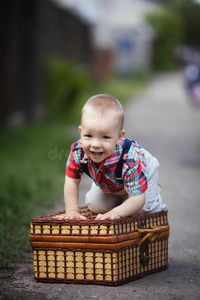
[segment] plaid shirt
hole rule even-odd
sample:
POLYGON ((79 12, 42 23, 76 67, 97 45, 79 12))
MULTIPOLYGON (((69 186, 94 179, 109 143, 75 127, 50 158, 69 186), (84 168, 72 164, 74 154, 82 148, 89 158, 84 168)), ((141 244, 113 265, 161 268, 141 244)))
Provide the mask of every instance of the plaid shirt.
POLYGON ((99 186, 104 193, 115 193, 120 191, 124 188, 130 197, 131 196, 138 195, 145 192, 147 188, 146 167, 146 162, 144 154, 141 147, 136 143, 133 142, 127 154, 126 152, 123 157, 124 161, 122 169, 122 177, 123 183, 119 183, 116 179, 115 171, 119 160, 122 153, 122 146, 124 142, 124 138, 119 146, 117 145, 113 153, 101 163, 100 167, 97 168, 94 162, 84 153, 83 157, 83 151, 81 143, 81 140, 79 140, 72 145, 70 154, 67 161, 66 170, 66 176, 75 179, 79 179, 83 172, 81 168, 81 164, 86 158, 88 161, 88 167, 91 177, 98 187, 99 186))
POLYGON ((122 146, 124 142, 123 138, 120 145, 117 145, 113 153, 101 163, 100 167, 97 168, 94 162, 84 153, 83 159, 81 158, 83 152, 81 142, 80 140, 71 145, 71 151, 67 161, 66 170, 66 176, 75 179, 79 179, 83 173, 81 168, 81 164, 86 158, 88 161, 88 169, 93 180, 101 189, 105 193, 115 193, 120 191, 124 188, 129 196, 136 196, 141 194, 145 192, 147 188, 146 167, 146 161, 141 146, 133 142, 127 154, 126 152, 123 157, 124 161, 122 169, 122 177, 123 183, 119 183, 116 179, 115 172, 118 162, 122 153, 122 146))

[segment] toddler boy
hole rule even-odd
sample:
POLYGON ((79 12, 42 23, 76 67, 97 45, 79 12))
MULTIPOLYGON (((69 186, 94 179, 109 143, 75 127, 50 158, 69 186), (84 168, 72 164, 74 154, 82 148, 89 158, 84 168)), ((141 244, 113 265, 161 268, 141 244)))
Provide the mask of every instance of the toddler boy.
POLYGON ((57 217, 60 219, 68 219, 85 220, 86 218, 79 213, 79 205, 78 201, 79 195, 79 186, 82 174, 85 172, 93 179, 92 187, 86 195, 86 202, 90 210, 97 214, 96 219, 102 220, 109 219, 117 219, 121 217, 134 216, 147 213, 152 213, 168 209, 162 202, 162 198, 157 189, 158 183, 158 172, 159 162, 147 151, 135 142, 124 138, 125 132, 123 128, 124 116, 124 112, 120 102, 111 95, 103 94, 99 94, 89 99, 82 109, 81 124, 78 128, 81 138, 71 146, 71 151, 67 163, 64 190, 64 194, 66 213, 57 217))

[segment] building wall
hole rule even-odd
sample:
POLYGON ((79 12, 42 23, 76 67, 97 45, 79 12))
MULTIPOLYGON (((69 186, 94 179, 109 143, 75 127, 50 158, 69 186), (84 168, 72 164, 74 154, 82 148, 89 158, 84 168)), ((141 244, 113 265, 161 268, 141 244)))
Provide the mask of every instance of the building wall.
POLYGON ((89 27, 80 21, 77 17, 62 9, 55 6, 50 0, 2 0, 0 6, 0 13, 1 21, 0 32, 1 53, 0 57, 1 75, 0 93, 1 97, 0 108, 0 126, 13 126, 19 123, 36 121, 40 114, 40 109, 44 104, 44 90, 43 63, 45 58, 49 56, 59 57, 70 61, 75 64, 84 66, 90 64, 90 34, 89 27))

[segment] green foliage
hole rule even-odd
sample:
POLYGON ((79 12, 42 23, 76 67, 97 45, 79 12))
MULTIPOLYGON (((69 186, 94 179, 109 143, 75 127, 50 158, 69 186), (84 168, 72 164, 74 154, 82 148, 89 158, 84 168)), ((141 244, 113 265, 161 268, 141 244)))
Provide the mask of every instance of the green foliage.
POLYGON ((29 225, 32 218, 45 213, 48 207, 63 197, 63 191, 64 177, 66 158, 64 154, 64 149, 69 151, 71 142, 66 137, 66 130, 60 126, 40 126, 29 129, 27 128, 1 134, 0 153, 0 165, 1 169, 0 178, 1 185, 0 186, 0 267, 7 267, 9 262, 15 260, 20 260, 24 252, 30 250, 29 241, 29 225), (63 155, 51 157, 49 154, 51 149, 55 149, 56 145, 59 150, 63 149, 63 155))
POLYGON ((153 29, 155 33, 155 37, 154 60, 154 66, 156 70, 169 70, 173 69, 176 65, 175 56, 175 49, 181 39, 182 35, 182 26, 181 21, 177 14, 169 11, 163 11, 161 12, 151 13, 147 15, 147 21, 153 29))
POLYGON ((88 74, 84 71, 77 70, 68 62, 60 59, 52 58, 46 59, 45 66, 46 90, 47 104, 48 116, 53 119, 58 119, 61 117, 66 117, 70 112, 71 107, 76 103, 78 97, 84 90, 88 86, 90 81, 88 74))
POLYGON ((199 47, 200 45, 200 37, 199 33, 200 23, 200 4, 192 0, 171 0, 168 4, 169 8, 172 10, 176 12, 176 13, 182 21, 184 34, 182 41, 183 44, 192 45, 190 46, 199 47))

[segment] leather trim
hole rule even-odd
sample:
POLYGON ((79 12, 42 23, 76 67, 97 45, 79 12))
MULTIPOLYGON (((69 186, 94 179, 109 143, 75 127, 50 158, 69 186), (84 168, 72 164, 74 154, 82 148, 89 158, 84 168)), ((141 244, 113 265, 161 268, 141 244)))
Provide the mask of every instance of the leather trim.
POLYGON ((132 233, 120 235, 102 236, 98 235, 94 236, 86 235, 80 235, 76 236, 70 235, 56 235, 30 234, 29 238, 30 238, 31 241, 60 242, 77 242, 96 243, 116 243, 135 239, 140 237, 140 235, 137 231, 132 233))
MULTIPOLYGON (((133 245, 138 243, 141 239, 142 238, 136 238, 134 239, 111 244, 103 243, 94 243, 88 242, 90 243, 84 242, 80 243, 76 242, 72 242, 56 241, 38 241, 32 240, 30 244, 33 249, 36 248, 63 248, 67 249, 71 248, 82 249, 97 249, 95 250, 101 249, 116 250, 133 245)), ((168 237, 170 232, 166 231, 165 232, 161 232, 158 237, 159 239, 164 237, 168 237)))

